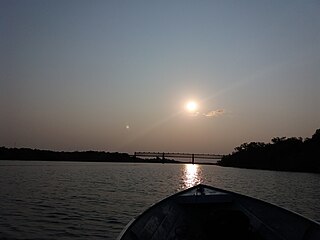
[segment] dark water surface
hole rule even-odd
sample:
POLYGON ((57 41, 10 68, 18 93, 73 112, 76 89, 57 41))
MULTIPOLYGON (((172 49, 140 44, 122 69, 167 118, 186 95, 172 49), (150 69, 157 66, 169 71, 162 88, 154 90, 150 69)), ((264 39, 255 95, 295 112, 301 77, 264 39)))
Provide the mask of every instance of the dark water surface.
POLYGON ((216 166, 192 165, 155 164, 86 163, 80 162, 0 161, 0 239, 115 239, 124 226, 135 216, 147 207, 163 198, 176 192, 199 183, 203 183, 259 198, 276 204, 299 213, 314 220, 320 221, 320 174, 280 172, 229 168, 224 168, 216 166))

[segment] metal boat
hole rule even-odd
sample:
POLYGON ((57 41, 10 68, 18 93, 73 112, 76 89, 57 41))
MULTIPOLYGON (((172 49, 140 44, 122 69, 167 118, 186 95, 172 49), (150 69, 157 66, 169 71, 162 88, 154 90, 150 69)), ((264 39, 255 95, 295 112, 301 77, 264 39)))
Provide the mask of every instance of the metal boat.
POLYGON ((175 194, 155 204, 129 223, 122 232, 118 238, 120 240, 153 240, 176 239, 191 239, 195 240, 202 239, 240 239, 291 240, 320 240, 320 224, 293 212, 269 203, 251 197, 201 184, 175 194))

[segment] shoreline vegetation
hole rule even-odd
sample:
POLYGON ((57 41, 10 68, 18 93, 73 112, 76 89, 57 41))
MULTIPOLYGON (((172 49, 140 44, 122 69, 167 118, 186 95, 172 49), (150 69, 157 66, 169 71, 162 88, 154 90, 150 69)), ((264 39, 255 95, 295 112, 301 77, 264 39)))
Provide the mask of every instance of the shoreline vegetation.
POLYGON ((167 158, 163 159, 158 158, 144 159, 132 156, 127 153, 112 152, 96 151, 78 151, 70 152, 58 151, 44 150, 25 148, 12 148, 0 147, 0 160, 13 160, 36 161, 61 161, 84 162, 111 162, 144 163, 180 163, 179 161, 168 159, 167 158))
MULTIPOLYGON (((256 142, 244 143, 234 149, 232 153, 224 156, 216 163, 207 163, 197 162, 197 164, 218 165, 218 166, 268 170, 281 171, 306 172, 320 173, 320 128, 311 137, 305 139, 293 137, 289 138, 283 137, 272 138, 271 143, 256 142)), ((141 163, 187 163, 175 160, 158 158, 146 159, 135 157, 127 153, 96 151, 79 151, 71 152, 31 149, 29 148, 12 148, 0 147, 0 160, 14 160, 37 161, 64 161, 87 162, 106 162, 141 163)))
POLYGON ((245 143, 235 148, 231 154, 223 156, 221 160, 216 163, 220 166, 267 170, 299 172, 305 172, 320 173, 320 128, 311 137, 304 140, 300 137, 299 138, 293 137, 289 138, 283 137, 272 138, 271 143, 255 142, 245 143))

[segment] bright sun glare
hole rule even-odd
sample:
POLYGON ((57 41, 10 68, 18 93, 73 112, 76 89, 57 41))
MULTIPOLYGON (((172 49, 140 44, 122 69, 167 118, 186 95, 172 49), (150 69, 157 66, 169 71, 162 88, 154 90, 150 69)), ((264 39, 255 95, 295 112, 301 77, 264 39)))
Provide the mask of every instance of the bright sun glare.
POLYGON ((200 170, 198 165, 194 164, 185 164, 183 180, 184 180, 184 184, 186 188, 188 188, 198 184, 201 183, 201 175, 200 170))
POLYGON ((187 102, 186 106, 186 110, 190 112, 192 112, 196 111, 198 106, 196 102, 194 101, 191 101, 187 102))

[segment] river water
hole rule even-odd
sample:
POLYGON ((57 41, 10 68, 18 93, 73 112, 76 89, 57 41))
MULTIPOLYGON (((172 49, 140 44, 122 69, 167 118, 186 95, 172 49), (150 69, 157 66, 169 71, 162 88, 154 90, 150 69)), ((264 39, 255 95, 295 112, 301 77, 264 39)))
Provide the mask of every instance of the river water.
POLYGON ((25 161, 0 161, 0 239, 115 239, 124 226, 135 216, 155 202, 180 190, 202 183, 248 195, 276 204, 301 214, 316 221, 320 221, 320 174, 282 172, 228 168, 216 166, 183 164, 146 164, 65 162, 25 161))

